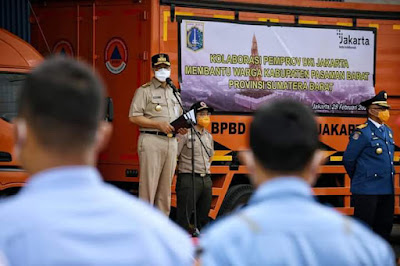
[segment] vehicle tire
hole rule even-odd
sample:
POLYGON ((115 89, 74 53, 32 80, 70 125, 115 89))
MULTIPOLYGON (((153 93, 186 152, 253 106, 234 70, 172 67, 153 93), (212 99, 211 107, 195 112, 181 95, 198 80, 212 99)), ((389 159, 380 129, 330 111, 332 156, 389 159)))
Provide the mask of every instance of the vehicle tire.
POLYGON ((218 215, 220 216, 225 215, 235 210, 236 209, 246 206, 249 199, 253 192, 253 186, 249 184, 238 184, 240 185, 235 185, 229 188, 229 189, 225 197, 221 207, 218 215))

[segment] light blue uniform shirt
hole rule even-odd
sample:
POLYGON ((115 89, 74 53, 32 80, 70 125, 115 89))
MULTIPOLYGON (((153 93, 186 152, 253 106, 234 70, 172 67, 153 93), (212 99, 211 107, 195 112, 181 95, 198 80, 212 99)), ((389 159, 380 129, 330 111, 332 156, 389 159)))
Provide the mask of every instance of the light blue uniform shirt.
POLYGON ((67 167, 50 169, 33 176, 19 194, 0 203, 0 249, 5 255, 10 264, 14 266, 79 265, 108 265, 112 266, 125 265, 191 265, 193 261, 193 249, 190 237, 175 225, 169 219, 149 205, 103 182, 95 167, 67 167))
POLYGON ((204 265, 305 265, 309 266, 318 265, 328 266, 361 265, 394 265, 394 256, 391 249, 387 243, 368 229, 352 219, 344 216, 333 210, 318 203, 314 200, 309 185, 299 178, 289 178, 284 177, 271 180, 259 187, 251 199, 247 207, 211 226, 202 236, 200 244, 203 249, 201 261, 204 265))

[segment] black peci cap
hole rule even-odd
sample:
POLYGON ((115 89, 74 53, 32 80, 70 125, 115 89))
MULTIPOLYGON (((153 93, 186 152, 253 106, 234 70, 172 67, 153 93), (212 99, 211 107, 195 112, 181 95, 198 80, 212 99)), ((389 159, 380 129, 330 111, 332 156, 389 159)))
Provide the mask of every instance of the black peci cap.
POLYGON ((168 54, 160 53, 161 54, 157 54, 153 56, 152 55, 151 61, 152 59, 152 67, 162 64, 164 64, 170 66, 170 62, 168 54))
POLYGON ((207 106, 207 104, 205 102, 201 101, 194 103, 191 107, 190 109, 194 109, 194 110, 197 115, 197 112, 204 110, 207 110, 212 113, 215 110, 211 107, 207 106))
POLYGON ((380 91, 379 93, 372 98, 364 101, 360 103, 363 106, 367 107, 374 104, 375 105, 381 106, 383 107, 390 108, 390 105, 388 105, 387 100, 387 95, 386 91, 380 91))

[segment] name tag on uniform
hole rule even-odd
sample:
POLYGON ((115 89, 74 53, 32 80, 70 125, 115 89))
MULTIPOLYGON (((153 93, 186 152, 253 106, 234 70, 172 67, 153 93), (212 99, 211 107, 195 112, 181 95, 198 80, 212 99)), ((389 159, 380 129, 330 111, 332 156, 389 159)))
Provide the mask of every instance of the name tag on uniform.
POLYGON ((180 106, 179 105, 175 105, 174 110, 175 108, 175 116, 178 117, 180 116, 180 106))
POLYGON ((153 99, 161 99, 161 96, 153 96, 153 99))

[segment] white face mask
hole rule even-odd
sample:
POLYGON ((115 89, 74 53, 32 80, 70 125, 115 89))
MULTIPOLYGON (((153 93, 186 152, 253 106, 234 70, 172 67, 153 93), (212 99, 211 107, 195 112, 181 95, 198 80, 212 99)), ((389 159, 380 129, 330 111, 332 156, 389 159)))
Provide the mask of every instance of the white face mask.
POLYGON ((170 75, 170 70, 163 68, 161 69, 160 69, 156 71, 155 72, 155 77, 161 82, 165 82, 168 77, 169 79, 170 75))

